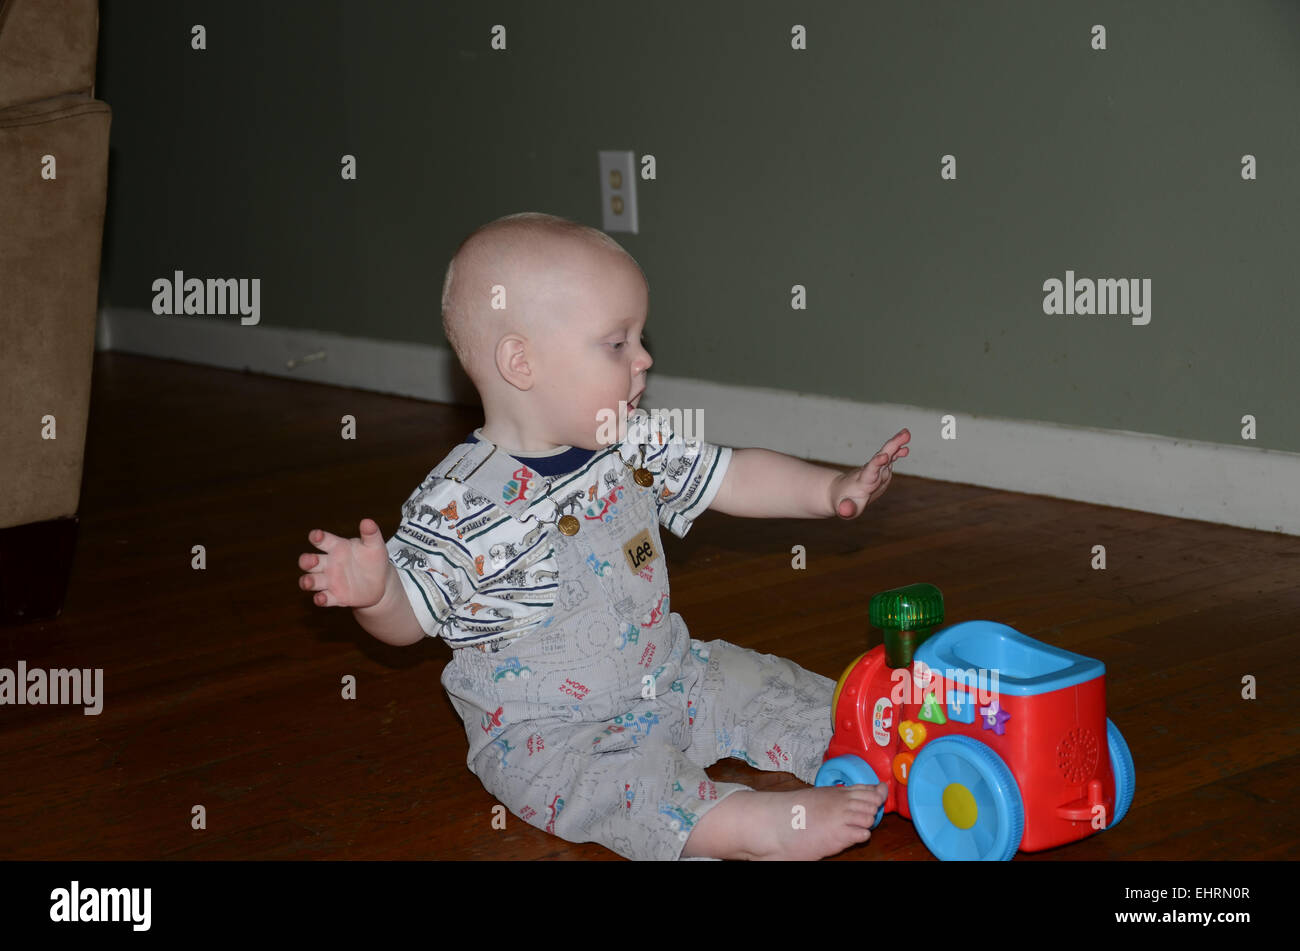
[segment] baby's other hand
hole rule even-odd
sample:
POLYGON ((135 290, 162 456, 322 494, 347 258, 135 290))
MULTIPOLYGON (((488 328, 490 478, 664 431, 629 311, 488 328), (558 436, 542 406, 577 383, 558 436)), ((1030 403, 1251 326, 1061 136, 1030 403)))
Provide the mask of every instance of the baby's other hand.
POLYGON ((833 481, 831 491, 834 510, 839 517, 847 519, 857 518, 866 506, 881 496, 887 489, 891 481, 893 462, 908 455, 909 451, 906 445, 910 438, 910 431, 903 429, 882 446, 882 450, 861 468, 843 473, 833 481))
POLYGON ((370 518, 360 520, 360 538, 345 539, 317 529, 309 533, 309 541, 326 554, 303 553, 298 560, 298 567, 308 573, 299 578, 300 589, 315 591, 314 603, 320 606, 370 607, 378 603, 385 593, 389 563, 389 555, 378 525, 370 518))

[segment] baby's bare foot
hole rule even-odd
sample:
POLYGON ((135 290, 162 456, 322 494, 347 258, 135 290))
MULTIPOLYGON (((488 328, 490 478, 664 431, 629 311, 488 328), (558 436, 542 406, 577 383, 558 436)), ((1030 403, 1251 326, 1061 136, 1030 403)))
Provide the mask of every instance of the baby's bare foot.
POLYGON ((711 810, 697 823, 682 853, 683 857, 704 856, 735 859, 814 860, 838 853, 851 845, 867 841, 877 811, 887 797, 887 785, 879 784, 873 786, 825 786, 787 792, 738 791, 729 796, 711 810))

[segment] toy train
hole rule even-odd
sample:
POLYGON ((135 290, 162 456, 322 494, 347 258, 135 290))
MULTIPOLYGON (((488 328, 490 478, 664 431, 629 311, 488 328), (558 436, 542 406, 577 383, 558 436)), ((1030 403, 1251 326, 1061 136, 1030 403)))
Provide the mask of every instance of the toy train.
POLYGON ((1038 641, 1002 624, 978 619, 943 628, 943 599, 938 587, 921 583, 877 593, 870 602, 870 622, 884 632, 884 643, 859 656, 840 676, 832 701, 834 734, 815 782, 819 786, 888 783, 888 797, 877 813, 873 829, 889 811, 911 819, 926 847, 940 860, 1010 860, 1018 850, 1035 852, 1085 838, 1122 820, 1134 797, 1136 769, 1120 730, 1107 717, 1103 663, 1038 641))

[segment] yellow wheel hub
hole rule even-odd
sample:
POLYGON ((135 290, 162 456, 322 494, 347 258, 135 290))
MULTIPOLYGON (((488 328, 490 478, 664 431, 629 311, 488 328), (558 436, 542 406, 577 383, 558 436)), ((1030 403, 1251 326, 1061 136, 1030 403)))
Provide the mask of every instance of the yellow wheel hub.
POLYGON ((946 787, 943 793, 942 800, 945 815, 957 827, 963 829, 969 829, 976 823, 978 816, 978 809, 974 796, 967 787, 959 783, 953 783, 946 787))

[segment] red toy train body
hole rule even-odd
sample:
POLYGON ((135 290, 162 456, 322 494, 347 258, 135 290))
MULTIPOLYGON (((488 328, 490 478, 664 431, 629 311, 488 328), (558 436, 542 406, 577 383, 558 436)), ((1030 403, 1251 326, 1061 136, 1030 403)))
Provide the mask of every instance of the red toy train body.
POLYGON ((1038 851, 1084 838, 1121 821, 1131 802, 1135 785, 1133 761, 1121 734, 1106 717, 1105 668, 1099 661, 1041 643, 995 621, 970 621, 935 632, 942 619, 942 597, 932 585, 912 585, 873 597, 872 619, 886 630, 886 643, 860 656, 842 674, 833 698, 834 735, 816 785, 887 782, 890 792, 876 819, 893 810, 913 821, 926 846, 940 859, 1010 859, 1017 850, 1038 851))

